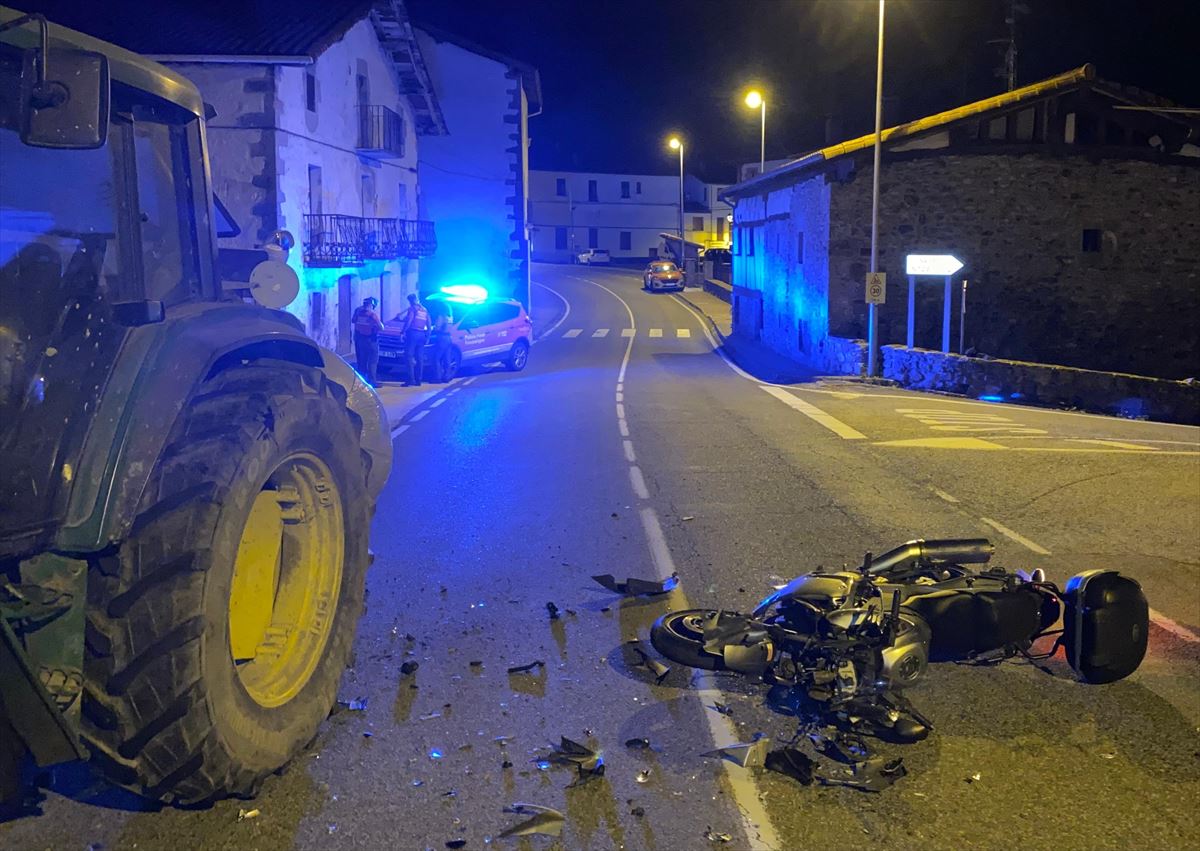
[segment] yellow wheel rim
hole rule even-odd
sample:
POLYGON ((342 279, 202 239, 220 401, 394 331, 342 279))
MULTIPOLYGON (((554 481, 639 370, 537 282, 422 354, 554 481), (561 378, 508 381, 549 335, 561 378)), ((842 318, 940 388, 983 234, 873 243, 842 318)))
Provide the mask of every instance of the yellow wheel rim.
POLYGON ((254 701, 265 707, 277 707, 291 700, 304 688, 323 655, 337 610, 345 551, 344 517, 339 489, 326 463, 310 453, 295 453, 278 466, 255 499, 245 523, 236 558, 229 604, 229 647, 240 681, 254 701))

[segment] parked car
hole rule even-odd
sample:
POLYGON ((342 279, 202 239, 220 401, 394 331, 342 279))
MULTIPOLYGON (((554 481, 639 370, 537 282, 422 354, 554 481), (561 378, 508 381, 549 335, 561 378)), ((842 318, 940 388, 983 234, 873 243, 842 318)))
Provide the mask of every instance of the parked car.
POLYGON ((577 263, 584 265, 609 265, 611 261, 610 252, 606 249, 589 249, 577 255, 577 263))
MULTIPOLYGON (((520 371, 526 367, 533 337, 532 321, 521 303, 515 299, 501 298, 465 299, 438 293, 425 298, 425 304, 434 319, 446 312, 451 316, 450 378, 465 364, 503 363, 510 371, 520 371)), ((384 322, 385 328, 380 337, 380 371, 406 372, 401 316, 384 322)), ((433 375, 434 344, 432 338, 424 353, 426 375, 433 375)))
POLYGON ((650 291, 657 291, 671 289, 683 290, 685 279, 684 274, 673 261, 652 261, 646 267, 643 274, 643 289, 650 291))

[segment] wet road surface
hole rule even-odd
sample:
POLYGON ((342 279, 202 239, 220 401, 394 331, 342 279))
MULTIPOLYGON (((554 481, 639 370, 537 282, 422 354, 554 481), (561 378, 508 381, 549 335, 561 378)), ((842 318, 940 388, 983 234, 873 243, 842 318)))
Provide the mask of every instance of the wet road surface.
POLYGON ((367 700, 365 710, 336 712, 309 750, 251 802, 225 801, 205 810, 150 809, 72 766, 52 772, 43 815, 0 826, 4 848, 438 848, 460 838, 468 848, 1125 847, 1178 848, 1200 846, 1194 811, 1200 796, 1200 565, 1200 443, 1199 430, 965 401, 840 381, 768 388, 715 356, 703 317, 673 296, 644 294, 630 272, 543 266, 536 269, 535 299, 570 305, 544 332, 522 374, 483 370, 423 399, 396 422, 396 464, 374 521, 367 607, 342 698, 367 700), (911 537, 991 536, 1006 567, 1044 568, 1054 581, 1089 567, 1116 567, 1142 580, 1157 616, 1144 668, 1124 682, 1096 688, 1016 662, 993 668, 937 665, 910 695, 937 728, 924 744, 880 749, 904 757, 910 775, 880 795, 812 787, 699 758, 715 742, 790 734, 789 719, 764 708, 761 692, 733 680, 700 678, 677 666, 662 683, 630 665, 622 643, 641 637, 658 614, 684 605, 750 608, 776 581, 819 565, 853 563, 911 537), (563 735, 604 750, 606 773, 571 789, 573 769, 538 763, 563 735), (566 815, 562 838, 497 839, 502 829, 522 819, 501 810, 516 801, 554 807, 566 815), (591 581, 591 574, 660 577, 679 572, 680 588, 664 598, 624 600, 591 581), (627 749, 624 741, 644 736, 652 749, 627 749), (531 661, 544 663, 526 674, 506 671, 531 661), (704 836, 708 828, 731 839, 721 845, 704 836))

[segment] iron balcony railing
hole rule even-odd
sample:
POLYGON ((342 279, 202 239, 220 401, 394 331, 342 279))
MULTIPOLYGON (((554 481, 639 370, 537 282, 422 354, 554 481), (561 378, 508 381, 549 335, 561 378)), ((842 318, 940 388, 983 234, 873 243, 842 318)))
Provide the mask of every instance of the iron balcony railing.
POLYGON ((379 105, 358 105, 359 127, 357 149, 364 152, 369 152, 387 158, 402 158, 405 153, 405 131, 403 119, 397 113, 385 106, 379 105))
POLYGON ((384 218, 369 218, 363 220, 366 235, 364 256, 370 259, 380 259, 387 260, 401 258, 413 259, 430 256, 436 252, 437 244, 434 223, 430 221, 384 218))
POLYGON ((386 218, 365 218, 336 214, 313 214, 304 216, 304 262, 307 267, 321 267, 361 266, 367 260, 413 259, 430 256, 435 253, 437 246, 434 222, 386 218))
POLYGON ((304 263, 310 267, 334 267, 363 265, 364 260, 364 220, 358 217, 336 214, 309 214, 304 216, 304 263))

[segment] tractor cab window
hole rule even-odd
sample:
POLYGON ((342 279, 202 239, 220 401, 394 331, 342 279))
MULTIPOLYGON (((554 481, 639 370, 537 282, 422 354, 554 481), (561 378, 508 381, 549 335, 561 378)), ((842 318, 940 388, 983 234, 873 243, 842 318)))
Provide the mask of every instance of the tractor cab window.
POLYGON ((197 259, 197 229, 193 213, 195 192, 190 165, 188 130, 191 116, 182 110, 166 104, 151 106, 138 104, 133 107, 132 118, 143 280, 146 299, 170 303, 185 300, 200 290, 197 259))

